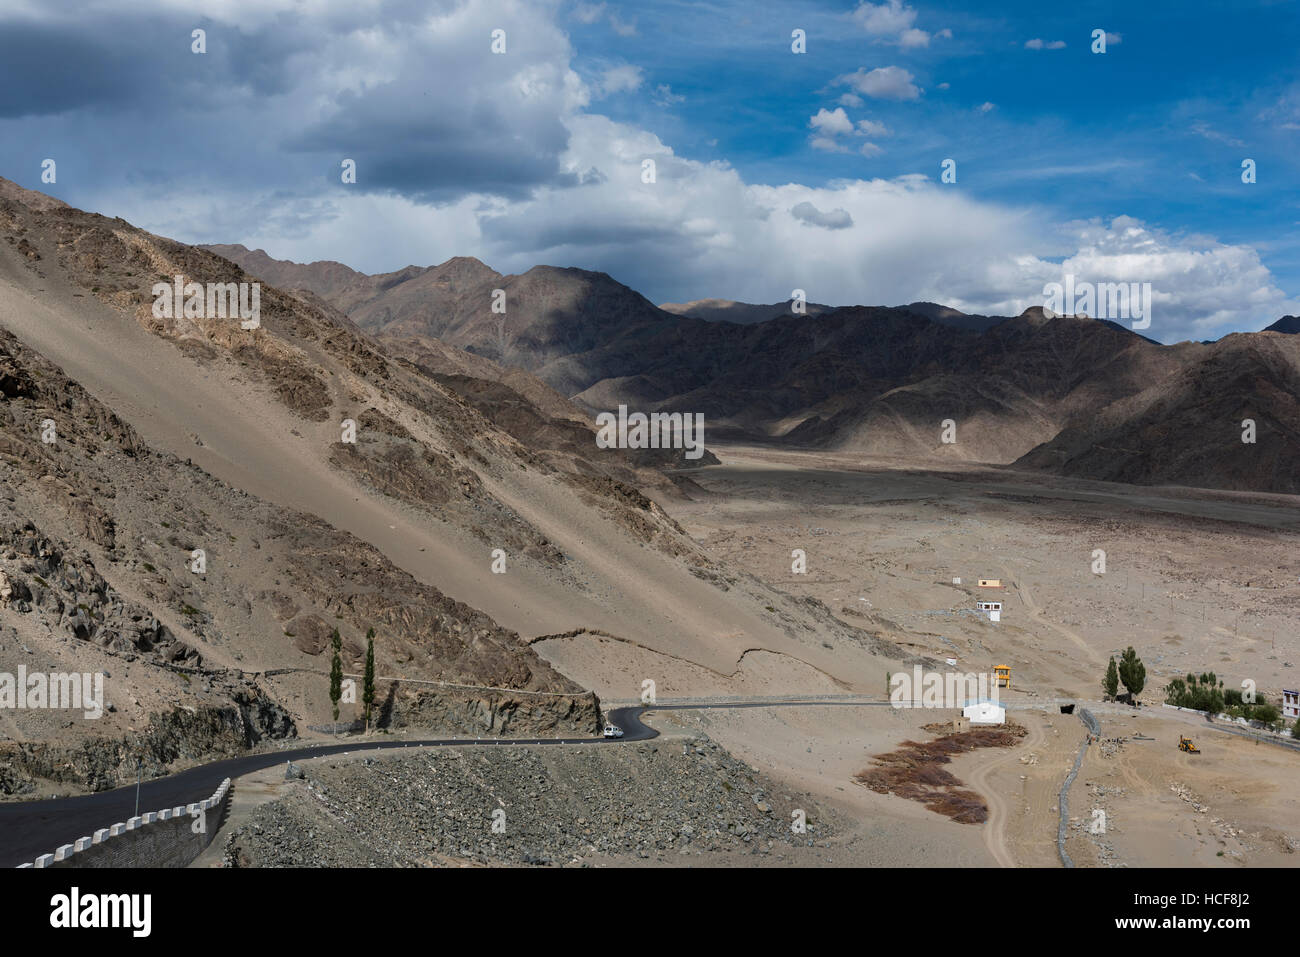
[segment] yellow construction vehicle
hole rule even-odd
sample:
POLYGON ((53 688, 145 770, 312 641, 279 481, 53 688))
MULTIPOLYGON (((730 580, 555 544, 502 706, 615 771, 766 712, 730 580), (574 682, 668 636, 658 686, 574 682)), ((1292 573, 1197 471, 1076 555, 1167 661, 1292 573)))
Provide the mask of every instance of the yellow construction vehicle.
POLYGON ((1179 750, 1189 753, 1196 754, 1200 754, 1200 749, 1196 747, 1191 739, 1180 735, 1179 746, 1179 750))
POLYGON ((996 665, 993 669, 996 687, 1001 688, 1011 688, 1011 670, 1009 666, 1003 665, 996 665))

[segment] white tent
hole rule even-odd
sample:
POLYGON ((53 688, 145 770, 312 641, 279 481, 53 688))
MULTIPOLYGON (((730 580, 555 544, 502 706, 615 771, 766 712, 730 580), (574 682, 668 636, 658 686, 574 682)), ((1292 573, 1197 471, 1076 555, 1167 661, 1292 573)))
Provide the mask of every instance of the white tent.
POLYGON ((972 724, 991 724, 996 725, 1005 723, 1005 709, 996 702, 988 700, 981 700, 967 705, 963 710, 963 715, 970 720, 972 724))

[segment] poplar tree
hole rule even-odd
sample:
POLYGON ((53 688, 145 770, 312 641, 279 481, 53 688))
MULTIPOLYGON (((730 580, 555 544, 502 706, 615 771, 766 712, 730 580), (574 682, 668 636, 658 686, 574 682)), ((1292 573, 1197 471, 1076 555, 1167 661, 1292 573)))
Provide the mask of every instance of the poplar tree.
POLYGON ((342 685, 341 638, 337 628, 332 633, 331 642, 333 655, 330 676, 330 687, 329 691, 332 708, 335 736, 337 736, 337 723, 339 716, 339 704, 342 694, 342 685))
POLYGON ((1112 700, 1118 695, 1119 676, 1115 658, 1111 656, 1103 681, 1103 690, 1107 698, 1112 700))
POLYGON ((363 691, 363 700, 365 716, 365 729, 368 734, 373 703, 375 698, 374 649, 374 628, 369 628, 367 635, 367 652, 365 665, 363 691))

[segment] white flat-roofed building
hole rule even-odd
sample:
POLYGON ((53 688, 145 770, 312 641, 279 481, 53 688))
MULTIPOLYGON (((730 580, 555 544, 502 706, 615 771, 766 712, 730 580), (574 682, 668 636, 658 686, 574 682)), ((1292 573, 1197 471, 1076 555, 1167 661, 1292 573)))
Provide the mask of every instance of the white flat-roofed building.
POLYGON ((963 709, 963 716, 968 719, 972 725, 998 725, 1005 724, 1005 708, 994 701, 988 700, 980 700, 966 705, 963 709))

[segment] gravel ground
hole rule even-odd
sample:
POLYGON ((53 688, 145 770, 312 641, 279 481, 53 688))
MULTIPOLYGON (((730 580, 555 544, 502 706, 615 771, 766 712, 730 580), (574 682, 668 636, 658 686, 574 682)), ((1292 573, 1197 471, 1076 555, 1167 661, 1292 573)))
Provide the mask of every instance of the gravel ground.
POLYGON ((257 809, 225 842, 226 866, 408 867, 457 863, 491 865, 549 865, 590 864, 613 858, 686 863, 695 855, 748 853, 761 856, 824 843, 831 832, 806 796, 785 792, 708 739, 573 748, 468 747, 294 768, 288 794, 257 809), (795 833, 796 810, 804 811, 805 832, 795 833))

